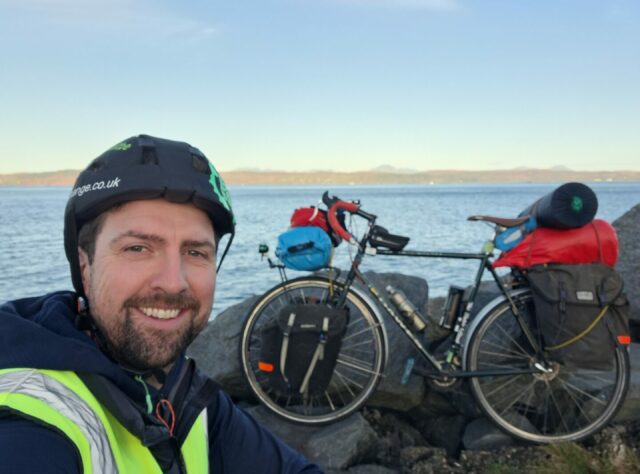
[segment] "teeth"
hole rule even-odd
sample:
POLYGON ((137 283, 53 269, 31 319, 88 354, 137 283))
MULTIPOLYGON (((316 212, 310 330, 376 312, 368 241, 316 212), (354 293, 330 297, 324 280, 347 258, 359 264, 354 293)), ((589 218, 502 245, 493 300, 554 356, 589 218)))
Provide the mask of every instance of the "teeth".
POLYGON ((177 317, 180 313, 180 309, 170 309, 150 308, 144 307, 139 309, 147 316, 152 317, 158 319, 172 319, 177 317))

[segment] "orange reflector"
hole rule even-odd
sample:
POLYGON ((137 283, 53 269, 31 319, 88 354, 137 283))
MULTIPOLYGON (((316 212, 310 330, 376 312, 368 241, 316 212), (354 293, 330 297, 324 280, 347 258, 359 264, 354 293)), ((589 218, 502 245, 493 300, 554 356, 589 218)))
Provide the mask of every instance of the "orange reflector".
POLYGON ((623 345, 629 345, 631 342, 631 337, 628 335, 620 335, 616 338, 618 338, 618 342, 623 345))
POLYGON ((258 365, 259 370, 266 372, 273 372, 274 370, 274 365, 272 364, 260 361, 259 360, 258 365))

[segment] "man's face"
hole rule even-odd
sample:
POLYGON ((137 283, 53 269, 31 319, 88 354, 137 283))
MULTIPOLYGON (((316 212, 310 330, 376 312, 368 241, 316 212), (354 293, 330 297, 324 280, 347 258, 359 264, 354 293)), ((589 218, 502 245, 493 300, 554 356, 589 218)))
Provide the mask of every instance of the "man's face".
POLYGON ((210 220, 204 212, 191 205, 171 203, 162 199, 130 202, 108 212, 96 240, 93 264, 84 252, 79 249, 83 284, 93 318, 106 340, 108 352, 119 362, 138 369, 168 368, 206 325, 212 308, 215 285, 216 252, 214 230, 210 220))

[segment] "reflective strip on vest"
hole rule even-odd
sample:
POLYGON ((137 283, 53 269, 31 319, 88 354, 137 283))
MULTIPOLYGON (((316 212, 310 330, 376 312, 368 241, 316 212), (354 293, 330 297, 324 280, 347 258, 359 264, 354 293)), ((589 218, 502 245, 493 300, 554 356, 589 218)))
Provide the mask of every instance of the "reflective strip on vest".
POLYGON ((105 428, 100 419, 82 398, 60 382, 36 370, 19 370, 5 373, 0 378, 0 392, 25 395, 45 403, 75 424, 85 437, 90 447, 92 473, 104 472, 113 473, 118 473, 116 464, 105 428))

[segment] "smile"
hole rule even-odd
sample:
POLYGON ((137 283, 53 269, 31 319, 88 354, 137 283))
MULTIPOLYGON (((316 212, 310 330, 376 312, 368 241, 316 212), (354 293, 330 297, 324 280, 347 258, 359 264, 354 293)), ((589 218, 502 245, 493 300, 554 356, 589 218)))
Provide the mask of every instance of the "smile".
POLYGON ((150 317, 164 320, 177 318, 180 313, 182 309, 164 309, 160 308, 140 307, 139 310, 147 316, 150 317))

